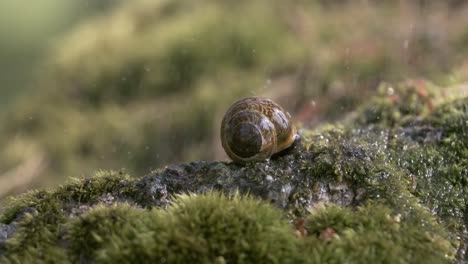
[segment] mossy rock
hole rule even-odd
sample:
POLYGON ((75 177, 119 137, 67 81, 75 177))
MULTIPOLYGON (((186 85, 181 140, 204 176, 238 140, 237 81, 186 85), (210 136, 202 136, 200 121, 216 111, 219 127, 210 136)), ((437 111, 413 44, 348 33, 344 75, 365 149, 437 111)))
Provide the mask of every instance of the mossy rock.
POLYGON ((124 172, 103 171, 91 178, 75 180, 54 190, 32 192, 11 199, 0 216, 0 258, 5 263, 21 263, 35 261, 52 262, 109 263, 117 261, 186 263, 196 261, 207 263, 364 263, 465 263, 468 259, 467 246, 468 150, 468 98, 459 96, 454 89, 440 89, 425 81, 409 81, 395 86, 382 85, 381 92, 342 124, 325 126, 313 131, 302 131, 302 138, 293 147, 269 160, 244 165, 222 162, 195 162, 170 166, 140 178, 132 178, 124 172), (442 92, 456 95, 442 98, 442 92))

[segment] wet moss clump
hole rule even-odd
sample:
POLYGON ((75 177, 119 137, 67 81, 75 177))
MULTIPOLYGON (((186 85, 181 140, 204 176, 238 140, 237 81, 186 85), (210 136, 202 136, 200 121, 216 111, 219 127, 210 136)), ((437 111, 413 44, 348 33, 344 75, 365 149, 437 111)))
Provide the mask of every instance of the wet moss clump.
POLYGON ((372 202, 353 210, 333 205, 319 208, 307 217, 304 226, 308 233, 304 243, 308 249, 314 251, 309 261, 313 263, 434 263, 450 263, 445 253, 452 251, 452 245, 444 238, 446 234, 434 232, 416 220, 403 217, 390 208, 377 203, 372 202))
POLYGON ((56 233, 49 226, 50 234, 36 233, 28 239, 49 239, 37 244, 24 243, 25 250, 20 252, 10 251, 13 246, 12 242, 6 242, 6 253, 3 257, 4 262, 19 263, 38 260, 68 263, 113 263, 117 261, 125 263, 141 262, 146 263, 160 262, 183 263, 194 261, 206 263, 224 263, 228 262, 243 263, 261 262, 276 263, 344 263, 360 263, 366 260, 381 262, 393 260, 403 263, 411 263, 430 257, 433 263, 449 263, 446 253, 452 250, 450 243, 440 234, 431 232, 419 223, 401 217, 389 208, 378 204, 369 204, 355 211, 335 206, 325 206, 314 209, 302 224, 291 225, 284 217, 281 211, 257 199, 236 194, 229 196, 211 192, 203 195, 185 195, 177 197, 167 210, 157 209, 148 210, 128 203, 99 204, 84 211, 81 215, 69 217, 67 221, 57 222, 62 232, 56 233))
POLYGON ((422 202, 432 213, 437 215, 466 240, 467 229, 466 224, 468 213, 466 206, 468 199, 468 105, 466 96, 461 98, 452 94, 463 94, 463 90, 449 88, 442 90, 426 81, 420 80, 408 82, 393 89, 390 85, 382 85, 380 90, 385 91, 392 88, 392 94, 377 96, 370 105, 364 108, 363 114, 358 120, 368 126, 377 127, 390 127, 392 132, 387 135, 388 147, 385 152, 389 160, 398 165, 411 180, 412 188, 410 192, 422 202), (377 119, 368 117, 374 114, 388 117, 377 119), (446 100, 442 99, 444 93, 448 94, 446 100), (369 116, 370 110, 375 112, 369 116), (381 110, 385 114, 378 114, 381 110))
POLYGON ((165 211, 158 209, 149 210, 136 209, 127 205, 119 205, 111 207, 97 208, 87 212, 82 218, 71 221, 72 237, 83 234, 83 239, 79 236, 78 243, 73 247, 83 261, 87 257, 98 262, 111 263, 117 259, 126 263, 143 262, 156 262, 183 263, 191 262, 214 263, 234 262, 239 263, 266 262, 282 263, 296 255, 297 240, 290 225, 281 216, 281 212, 253 198, 236 196, 227 197, 217 193, 211 193, 201 196, 179 196, 169 208, 165 211))
POLYGON ((223 162, 194 162, 169 166, 140 178, 131 178, 123 172, 102 172, 92 178, 76 180, 55 190, 34 192, 12 199, 0 214, 0 257, 2 261, 17 263, 36 260, 82 262, 116 262, 164 261, 182 263, 200 260, 205 262, 340 263, 361 263, 365 261, 380 263, 441 263, 462 262, 467 260, 467 220, 468 98, 460 95, 458 86, 442 88, 424 81, 410 81, 391 86, 383 84, 378 94, 340 124, 326 125, 314 130, 303 130, 300 142, 269 160, 242 165, 223 162))
POLYGON ((64 223, 71 217, 89 209, 90 205, 101 203, 112 203, 118 201, 122 197, 130 196, 135 191, 129 177, 125 173, 101 172, 91 179, 81 180, 75 180, 53 191, 34 191, 11 199, 8 209, 0 217, 0 223, 10 224, 10 230, 4 239, 10 237, 13 230, 15 235, 12 239, 8 239, 7 244, 0 240, 0 252, 6 249, 11 257, 9 260, 15 262, 34 262, 38 259, 55 262, 67 258, 66 254, 55 246, 61 242, 64 223))
POLYGON ((392 127, 406 124, 412 121, 417 117, 421 117, 429 113, 434 106, 435 95, 440 93, 435 85, 423 79, 417 80, 410 80, 397 85, 393 85, 388 83, 384 83, 379 86, 377 90, 379 96, 373 98, 372 102, 361 108, 359 116, 355 121, 360 125, 377 125, 385 127, 392 127))

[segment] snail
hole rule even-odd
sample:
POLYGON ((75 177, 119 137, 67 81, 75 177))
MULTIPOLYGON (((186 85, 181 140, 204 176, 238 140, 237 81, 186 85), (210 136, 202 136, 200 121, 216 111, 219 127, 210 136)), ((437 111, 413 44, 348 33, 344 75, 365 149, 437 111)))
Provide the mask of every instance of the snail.
POLYGON ((296 128, 291 119, 291 115, 287 112, 279 105, 271 100, 266 98, 256 97, 247 97, 236 102, 230 107, 224 116, 221 126, 221 137, 222 145, 227 154, 234 162, 243 163, 251 161, 259 161, 269 159, 272 155, 290 147, 299 136, 296 133, 296 128))

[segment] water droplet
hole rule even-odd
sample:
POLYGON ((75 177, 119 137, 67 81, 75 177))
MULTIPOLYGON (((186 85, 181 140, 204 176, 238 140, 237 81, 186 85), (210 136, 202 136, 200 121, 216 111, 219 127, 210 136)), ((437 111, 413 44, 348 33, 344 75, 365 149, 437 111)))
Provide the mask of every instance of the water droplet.
POLYGON ((387 95, 391 96, 392 95, 394 94, 394 90, 393 87, 388 87, 387 91, 387 95))

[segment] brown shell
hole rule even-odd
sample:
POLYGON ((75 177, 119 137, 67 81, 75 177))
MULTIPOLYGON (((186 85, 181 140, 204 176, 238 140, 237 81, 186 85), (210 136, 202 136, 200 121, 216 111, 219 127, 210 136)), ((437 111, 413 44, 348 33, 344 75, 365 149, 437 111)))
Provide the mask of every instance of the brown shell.
POLYGON ((270 99, 258 97, 247 97, 236 102, 229 108, 224 117, 221 126, 221 137, 222 145, 228 155, 233 161, 240 162, 244 162, 262 160, 268 159, 274 154, 287 148, 293 144, 296 138, 296 127, 292 122, 290 114, 277 104, 270 99))

